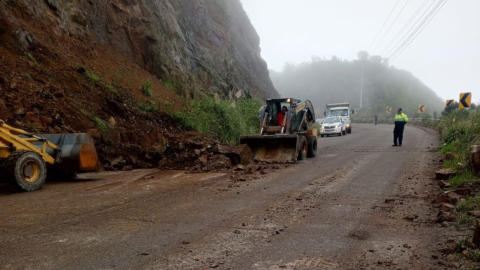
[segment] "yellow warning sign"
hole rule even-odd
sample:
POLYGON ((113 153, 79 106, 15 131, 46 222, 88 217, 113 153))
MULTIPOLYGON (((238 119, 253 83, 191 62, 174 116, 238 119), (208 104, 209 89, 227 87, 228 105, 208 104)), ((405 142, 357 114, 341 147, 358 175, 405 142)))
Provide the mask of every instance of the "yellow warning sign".
POLYGON ((418 113, 425 113, 426 110, 425 105, 419 105, 418 108, 418 113))
POLYGON ((454 104, 454 100, 446 100, 446 107, 453 106, 454 104))
POLYGON ((469 108, 471 103, 471 96, 472 96, 470 92, 465 92, 467 93, 461 93, 460 96, 459 103, 459 107, 460 109, 469 108))
POLYGON ((386 113, 388 114, 392 112, 392 106, 387 106, 386 109, 386 113))

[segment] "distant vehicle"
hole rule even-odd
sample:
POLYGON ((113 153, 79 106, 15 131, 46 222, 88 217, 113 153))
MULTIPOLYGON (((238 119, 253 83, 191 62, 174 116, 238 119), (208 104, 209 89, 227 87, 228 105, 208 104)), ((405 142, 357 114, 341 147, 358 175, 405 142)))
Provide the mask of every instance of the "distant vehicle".
POLYGON ((350 110, 350 104, 349 102, 345 102, 343 103, 336 103, 326 104, 326 107, 325 116, 336 117, 334 116, 340 117, 344 120, 346 127, 346 132, 351 134, 352 130, 352 126, 351 119, 352 110, 350 110))
POLYGON ((321 137, 333 135, 340 135, 338 136, 346 135, 346 124, 344 119, 340 117, 326 117, 324 121, 322 125, 321 124, 320 133, 321 137))

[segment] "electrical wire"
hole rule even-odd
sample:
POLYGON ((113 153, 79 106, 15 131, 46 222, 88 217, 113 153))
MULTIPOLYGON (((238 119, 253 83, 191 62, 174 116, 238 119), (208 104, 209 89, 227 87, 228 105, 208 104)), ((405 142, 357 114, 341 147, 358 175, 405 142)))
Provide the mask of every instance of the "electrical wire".
POLYGON ((428 20, 420 30, 406 46, 395 56, 389 61, 391 63, 396 60, 401 53, 407 48, 426 27, 430 22, 437 14, 443 7, 447 2, 449 0, 444 0, 442 4, 438 7, 434 13, 428 20))
MULTIPOLYGON (((423 13, 420 17, 414 24, 407 32, 399 41, 387 54, 387 59, 388 59, 394 54, 399 51, 399 49, 403 47, 413 35, 415 35, 418 30, 420 26, 425 20, 428 16, 427 12, 431 12, 428 14, 431 14, 434 8, 431 7, 435 4, 435 1, 430 4, 430 5, 423 13)), ((442 0, 441 0, 436 4, 438 5, 442 0)))
POLYGON ((400 0, 397 0, 397 1, 387 18, 383 24, 381 28, 371 43, 368 48, 372 48, 371 47, 375 42, 378 37, 382 31, 389 19, 396 8, 400 0))
POLYGON ((417 15, 423 8, 427 3, 430 0, 424 0, 422 4, 419 6, 415 12, 403 26, 390 40, 388 43, 388 45, 384 47, 381 51, 380 55, 384 55, 387 50, 391 48, 392 45, 396 42, 398 38, 403 32, 410 24, 417 15))
POLYGON ((403 6, 400 11, 392 22, 389 27, 384 34, 380 40, 377 44, 372 50, 374 53, 376 49, 379 45, 380 45, 389 32, 390 30, 397 20, 402 13, 405 8, 409 2, 411 0, 407 0, 403 6))

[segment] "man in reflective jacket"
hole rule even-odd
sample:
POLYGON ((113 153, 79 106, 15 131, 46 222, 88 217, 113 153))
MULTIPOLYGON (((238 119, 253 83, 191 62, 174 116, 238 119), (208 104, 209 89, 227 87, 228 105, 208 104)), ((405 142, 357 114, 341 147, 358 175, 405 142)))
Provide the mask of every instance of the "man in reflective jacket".
POLYGON ((397 113, 395 116, 395 127, 393 132, 394 134, 394 144, 391 146, 402 146, 404 128, 408 121, 408 119, 407 115, 402 112, 402 108, 399 108, 397 113), (398 140, 398 145, 397 143, 398 140))

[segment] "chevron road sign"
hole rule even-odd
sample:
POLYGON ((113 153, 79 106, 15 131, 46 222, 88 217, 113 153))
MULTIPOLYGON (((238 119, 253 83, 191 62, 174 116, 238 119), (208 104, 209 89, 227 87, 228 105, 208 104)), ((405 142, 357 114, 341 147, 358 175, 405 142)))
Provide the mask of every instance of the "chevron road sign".
POLYGON ((471 96, 472 96, 470 92, 465 92, 467 93, 460 93, 459 106, 460 109, 469 108, 471 103, 471 96))
POLYGON ((454 100, 446 100, 446 107, 453 106, 454 104, 454 100))
POLYGON ((386 109, 386 113, 388 113, 388 114, 392 112, 392 107, 391 106, 387 106, 386 109))
POLYGON ((418 108, 418 113, 425 113, 426 110, 425 105, 419 105, 418 108))

